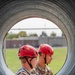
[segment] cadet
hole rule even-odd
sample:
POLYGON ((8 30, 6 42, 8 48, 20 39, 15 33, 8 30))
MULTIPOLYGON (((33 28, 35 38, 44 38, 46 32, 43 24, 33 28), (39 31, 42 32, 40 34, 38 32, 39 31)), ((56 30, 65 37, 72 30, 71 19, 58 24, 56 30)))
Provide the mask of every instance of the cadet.
POLYGON ((29 45, 26 45, 22 46, 19 50, 18 54, 20 61, 21 59, 22 68, 20 68, 16 74, 17 75, 38 75, 36 74, 31 74, 31 70, 36 67, 36 63, 38 54, 35 48, 29 45))
POLYGON ((39 59, 36 67, 36 70, 39 73, 39 75, 53 75, 53 73, 52 72, 51 69, 47 66, 52 61, 52 56, 54 54, 53 48, 51 46, 47 44, 41 44, 38 50, 38 53, 39 53, 39 59), (46 65, 47 64, 47 65, 46 65))

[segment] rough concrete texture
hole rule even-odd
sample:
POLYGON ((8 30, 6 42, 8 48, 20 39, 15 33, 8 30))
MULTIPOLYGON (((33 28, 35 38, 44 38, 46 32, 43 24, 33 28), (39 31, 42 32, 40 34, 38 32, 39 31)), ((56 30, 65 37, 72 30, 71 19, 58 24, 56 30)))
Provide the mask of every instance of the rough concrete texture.
POLYGON ((45 18, 55 23, 63 32, 64 33, 67 40, 68 46, 68 53, 66 61, 63 67, 62 68, 56 75, 75 75, 75 0, 0 0, 0 75, 13 75, 15 74, 11 72, 6 65, 4 61, 2 50, 3 42, 5 36, 9 29, 16 23, 22 20, 27 18, 36 17, 45 18))

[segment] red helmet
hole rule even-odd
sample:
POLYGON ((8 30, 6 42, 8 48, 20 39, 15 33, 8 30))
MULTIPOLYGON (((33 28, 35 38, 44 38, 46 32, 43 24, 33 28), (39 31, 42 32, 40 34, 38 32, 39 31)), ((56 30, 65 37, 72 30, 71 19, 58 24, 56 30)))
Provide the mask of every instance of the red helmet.
POLYGON ((23 46, 19 49, 18 56, 21 57, 31 57, 31 58, 39 56, 38 55, 38 54, 35 48, 29 45, 25 45, 23 46))
POLYGON ((40 51, 40 53, 52 55, 54 54, 53 48, 51 46, 47 44, 41 44, 38 50, 38 54, 40 51))

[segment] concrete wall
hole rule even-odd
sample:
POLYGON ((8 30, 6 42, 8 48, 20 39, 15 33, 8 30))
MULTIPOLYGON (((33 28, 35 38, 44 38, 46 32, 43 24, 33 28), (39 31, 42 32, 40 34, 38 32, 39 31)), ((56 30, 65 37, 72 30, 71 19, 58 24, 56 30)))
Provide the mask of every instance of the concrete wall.
POLYGON ((39 45, 43 43, 46 43, 52 46, 53 47, 59 47, 63 46, 63 47, 67 46, 67 42, 65 38, 66 37, 40 37, 39 40, 39 45))
POLYGON ((23 45, 29 44, 35 47, 38 47, 40 44, 45 43, 50 45, 54 47, 63 47, 67 46, 66 41, 67 40, 63 37, 32 37, 34 38, 30 37, 25 37, 27 38, 24 38, 16 40, 6 40, 6 47, 9 48, 18 48, 23 45))

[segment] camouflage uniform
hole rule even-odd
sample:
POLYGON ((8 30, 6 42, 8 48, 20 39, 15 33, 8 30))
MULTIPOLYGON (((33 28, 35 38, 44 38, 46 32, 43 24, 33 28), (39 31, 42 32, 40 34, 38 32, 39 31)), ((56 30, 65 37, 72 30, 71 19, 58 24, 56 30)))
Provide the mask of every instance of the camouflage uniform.
POLYGON ((16 75, 38 75, 35 71, 34 69, 34 74, 30 74, 32 73, 30 72, 26 69, 22 67, 23 68, 20 68, 18 72, 17 71, 16 75))
POLYGON ((31 71, 31 74, 35 75, 33 74, 39 75, 35 68, 34 67, 31 71))
POLYGON ((40 74, 38 75, 53 75, 52 71, 51 70, 48 66, 45 66, 45 68, 41 68, 37 63, 36 67, 36 71, 40 74))
POLYGON ((17 75, 31 75, 29 71, 26 69, 22 67, 23 68, 20 68, 16 74, 17 75))

